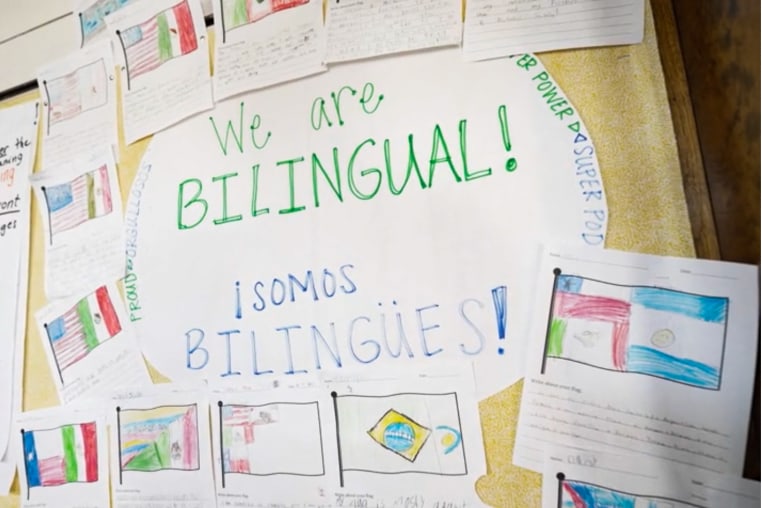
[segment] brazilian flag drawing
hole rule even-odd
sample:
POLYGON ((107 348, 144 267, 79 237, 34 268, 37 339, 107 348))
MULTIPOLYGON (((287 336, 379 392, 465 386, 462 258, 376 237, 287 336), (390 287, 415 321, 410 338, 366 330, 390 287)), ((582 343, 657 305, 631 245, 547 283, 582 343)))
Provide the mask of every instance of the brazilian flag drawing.
POLYGON ((456 393, 397 393, 386 395, 336 395, 336 407, 343 472, 357 471, 386 474, 405 473, 417 473, 447 476, 460 476, 468 474, 456 393))

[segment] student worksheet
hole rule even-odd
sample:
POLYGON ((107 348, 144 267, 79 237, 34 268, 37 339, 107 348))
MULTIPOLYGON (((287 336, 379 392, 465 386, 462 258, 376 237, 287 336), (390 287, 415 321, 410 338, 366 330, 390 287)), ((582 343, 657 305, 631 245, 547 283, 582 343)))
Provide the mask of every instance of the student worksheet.
POLYGON ((393 2, 370 2, 362 0, 327 1, 326 20, 328 62, 341 62, 367 58, 396 53, 446 46, 454 46, 460 44, 462 31, 461 2, 457 0, 400 0, 393 2))
POLYGON ((247 502, 246 506, 270 506, 274 504, 286 504, 290 506, 331 506, 333 501, 330 492, 338 482, 338 466, 335 451, 335 428, 333 423, 332 400, 327 390, 314 386, 310 388, 264 388, 247 390, 219 391, 210 394, 211 442, 213 447, 217 500, 218 506, 234 506, 236 502, 247 502))
POLYGON ((742 473, 755 370, 759 308, 758 270, 756 266, 692 259, 662 257, 612 251, 572 250, 547 250, 541 258, 524 385, 513 464, 542 472, 542 449, 548 445, 573 442, 605 451, 648 455, 719 473, 742 473))
POLYGON ((400 376, 381 369, 353 375, 351 371, 327 374, 324 379, 333 401, 336 435, 335 453, 339 466, 339 485, 334 490, 336 506, 356 506, 356 502, 369 506, 416 506, 484 506, 475 491, 476 480, 487 472, 473 373, 470 369, 458 368, 426 371, 422 366, 420 376, 400 376))
POLYGON ((136 390, 150 384, 150 378, 135 338, 131 323, 126 316, 124 305, 116 284, 110 283, 92 288, 72 297, 55 301, 37 312, 35 317, 51 371, 62 403, 67 404, 76 399, 85 399, 103 396, 118 388, 128 386, 136 390))
POLYGON ((116 167, 111 150, 107 148, 82 159, 59 164, 51 164, 46 171, 36 173, 31 180, 36 195, 45 234, 45 291, 48 298, 53 299, 61 298, 76 294, 103 281, 121 279, 125 273, 125 245, 120 192, 116 167))
POLYGON ((108 412, 108 420, 111 430, 110 450, 112 499, 114 508, 130 508, 138 506, 149 506, 157 508, 201 508, 215 505, 207 398, 200 392, 167 392, 158 394, 111 402, 108 412))
POLYGON ((50 63, 38 70, 38 82, 43 103, 42 118, 42 136, 43 168, 62 165, 104 147, 113 147, 118 154, 117 108, 115 68, 110 41, 103 40, 50 63))
POLYGON ((285 0, 257 3, 238 0, 214 0, 213 5, 216 24, 214 84, 214 98, 220 100, 250 90, 260 88, 326 71, 326 39, 323 21, 323 2, 319 0, 285 0))
POLYGON ((164 129, 190 116, 213 106, 207 35, 202 9, 198 0, 161 0, 150 2, 136 2, 106 17, 106 22, 114 49, 116 63, 120 66, 122 118, 125 141, 128 145, 144 137, 164 129))
POLYGON ((563 49, 640 43, 644 38, 644 0, 621 0, 617 1, 583 0, 562 1, 550 0, 468 0, 466 4, 463 37, 463 55, 466 60, 475 61, 509 56, 529 52, 551 51, 563 49))
POLYGON ((546 450, 543 475, 542 494, 542 508, 640 507, 657 508, 756 508, 760 506, 760 483, 735 475, 724 475, 646 456, 618 455, 577 448, 563 447, 553 447, 546 450))

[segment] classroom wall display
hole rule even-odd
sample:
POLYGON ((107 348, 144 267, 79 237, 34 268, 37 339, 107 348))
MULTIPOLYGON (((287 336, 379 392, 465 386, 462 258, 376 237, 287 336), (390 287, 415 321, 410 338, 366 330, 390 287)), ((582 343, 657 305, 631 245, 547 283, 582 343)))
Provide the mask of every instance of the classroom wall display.
MULTIPOLYGON (((606 237, 607 246, 635 251, 686 256, 695 256, 686 210, 674 137, 649 5, 647 1, 646 45, 601 48, 594 50, 553 52, 541 55, 542 62, 563 87, 564 95, 570 96, 596 142, 595 150, 604 174, 610 216, 606 237), (629 171, 631 167, 652 168, 648 171, 629 171)), ((490 472, 476 483, 476 489, 483 500, 493 506, 540 506, 539 475, 511 465, 513 441, 522 386, 520 382, 478 404, 490 472)), ((48 369, 43 342, 32 316, 46 303, 43 292, 45 237, 39 214, 32 213, 29 313, 24 381, 28 389, 24 391, 24 406, 26 410, 57 404, 56 386, 48 369)), ((149 139, 127 146, 121 145, 119 174, 125 203, 149 139)), ((36 99, 39 94, 34 93, 3 102, 0 107, 36 99)), ((225 475, 228 486, 237 478, 249 481, 257 477, 245 474, 225 475)), ((415 415, 397 407, 398 411, 422 425, 427 424, 415 415)), ((163 474, 167 471, 144 473, 129 471, 126 476, 163 474)), ((13 499, 0 497, 0 505, 16 506, 13 499)), ((440 435, 431 434, 424 447, 431 446, 440 435)), ((641 378, 638 374, 620 373, 618 378, 641 378)), ((303 376, 290 376, 293 384, 303 383, 303 376)), ((15 431, 11 444, 20 445, 20 435, 15 431)), ((259 376, 259 381, 273 385, 269 376, 259 376)), ((46 489, 33 487, 32 497, 46 489)), ((185 141, 178 152, 192 147, 185 141)), ((372 442, 391 457, 395 454, 372 442)), ((190 276, 182 289, 189 288, 192 281, 190 276)), ((329 74, 342 68, 331 66, 329 74)), ((241 376, 227 376, 226 380, 235 380, 241 376)), ((511 128, 515 123, 508 109, 511 128)), ((519 149, 510 131, 515 151, 519 149)), ((35 170, 42 169, 38 157, 35 170)), ((250 119, 245 119, 244 128, 248 128, 250 119)), ((559 365, 572 362, 555 360, 559 365)), ((440 356, 424 359, 433 362, 440 356)), ((506 321, 510 333, 512 321, 506 321)), ((409 340, 419 341, 417 334, 409 340)), ((221 397, 226 405, 230 398, 221 397)))
POLYGON ((336 66, 327 73, 229 100, 154 137, 134 181, 126 211, 127 256, 126 297, 147 360, 171 380, 292 374, 365 365, 404 368, 416 361, 475 361, 479 394, 486 397, 520 378, 525 311, 533 290, 531 280, 539 242, 545 237, 575 245, 603 246, 608 209, 593 144, 578 113, 536 57, 527 53, 510 59, 463 64, 456 48, 336 66))

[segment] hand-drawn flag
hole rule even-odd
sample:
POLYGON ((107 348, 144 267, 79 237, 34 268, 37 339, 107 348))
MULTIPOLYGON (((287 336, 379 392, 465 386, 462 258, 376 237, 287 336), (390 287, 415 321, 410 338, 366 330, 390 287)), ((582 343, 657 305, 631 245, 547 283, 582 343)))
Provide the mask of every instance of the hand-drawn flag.
POLYGON ((225 0, 223 4, 223 14, 225 29, 227 31, 251 23, 255 22, 273 13, 307 4, 310 0, 225 0))
POLYGON ((546 340, 546 356, 558 358, 609 370, 644 374, 703 388, 718 389, 723 360, 728 298, 695 294, 668 288, 615 284, 573 275, 557 274, 555 279, 551 308, 551 315, 546 340))
POLYGON ((82 482, 98 482, 98 461, 96 427, 96 422, 63 425, 56 428, 42 430, 22 431, 25 471, 29 488, 62 485, 67 483, 82 482))
POLYGON ((106 104, 108 99, 107 73, 103 59, 98 60, 83 66, 68 74, 54 79, 44 81, 45 90, 48 97, 48 126, 64 121, 69 120, 84 112, 97 108, 106 104))
POLYGON ((47 323, 45 327, 58 367, 61 372, 86 356, 102 343, 120 333, 122 329, 117 313, 107 287, 102 285, 94 292, 78 302, 61 316, 47 323))
POLYGON ((60 233, 71 229, 89 220, 104 216, 112 212, 113 206, 108 168, 104 165, 99 168, 81 175, 69 182, 42 188, 45 197, 49 213, 50 228, 52 237, 60 233))
POLYGON ((222 474, 236 473, 254 475, 272 475, 277 474, 307 476, 320 476, 325 474, 318 402, 274 402, 269 404, 255 405, 240 405, 230 404, 220 406, 220 426, 222 449, 222 474))
POLYGON ((405 415, 393 409, 389 409, 373 427, 368 433, 379 445, 413 462, 431 434, 431 429, 424 427, 405 415))
POLYGON ((155 69, 172 59, 191 53, 197 49, 197 41, 189 4, 186 0, 161 12, 144 22, 126 29, 119 34, 125 53, 128 74, 131 79, 155 69))
POLYGON ((105 17, 112 14, 134 0, 97 0, 80 13, 80 27, 83 46, 106 28, 105 21, 105 17))
POLYGON ((123 409, 118 412, 118 428, 120 447, 120 465, 122 471, 156 471, 169 469, 178 470, 197 470, 199 466, 199 456, 198 413, 196 404, 175 406, 162 406, 145 409, 123 409))
POLYGON ((686 503, 677 499, 658 496, 635 494, 617 490, 604 486, 576 480, 566 479, 564 473, 558 473, 557 477, 560 485, 558 491, 560 499, 557 500, 557 507, 562 508, 587 508, 610 507, 677 508, 695 508, 699 505, 686 503))
POLYGON ((422 473, 449 476, 467 475, 467 466, 462 440, 457 393, 400 393, 381 396, 349 395, 338 395, 335 399, 343 471, 360 471, 390 474, 403 473, 422 473))
POLYGON ((273 12, 277 12, 295 7, 309 3, 309 0, 271 0, 271 7, 273 12))

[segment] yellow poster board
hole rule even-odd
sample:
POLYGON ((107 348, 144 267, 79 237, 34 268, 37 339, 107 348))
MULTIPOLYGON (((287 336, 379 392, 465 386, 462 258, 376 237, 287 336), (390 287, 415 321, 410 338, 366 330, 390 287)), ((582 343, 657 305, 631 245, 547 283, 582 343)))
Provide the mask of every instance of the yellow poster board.
MULTIPOLYGON (((572 101, 581 115, 595 143, 608 200, 609 220, 606 247, 644 253, 691 257, 695 255, 678 156, 650 6, 647 1, 644 43, 639 45, 557 52, 540 55, 542 62, 572 101)), ((479 403, 488 468, 487 475, 477 482, 476 490, 486 503, 499 507, 540 507, 540 475, 513 466, 511 462, 522 386, 520 382, 479 403)), ((28 309, 24 370, 24 411, 58 405, 55 388, 33 316, 46 302, 44 294, 44 251, 43 228, 36 201, 32 212, 28 309)), ((126 147, 121 139, 119 173, 123 203, 125 203, 140 162, 150 140, 146 139, 126 147)), ((0 507, 19 506, 17 481, 11 495, 0 499, 0 507)), ((0 104, 0 108, 36 99, 38 92, 30 92, 0 104)), ((154 382, 168 381, 153 370, 154 382)), ((36 164, 35 171, 42 169, 36 164)))

